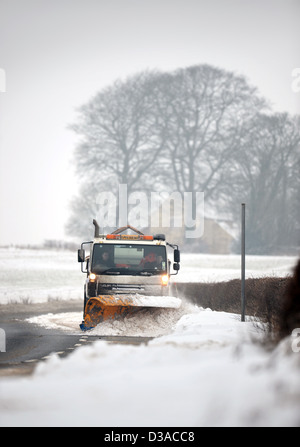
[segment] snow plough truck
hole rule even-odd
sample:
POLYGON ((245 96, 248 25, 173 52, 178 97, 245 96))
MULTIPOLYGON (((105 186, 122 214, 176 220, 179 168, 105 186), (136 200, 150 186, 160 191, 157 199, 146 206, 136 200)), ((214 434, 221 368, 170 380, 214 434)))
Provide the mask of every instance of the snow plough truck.
POLYGON ((100 227, 94 218, 93 223, 95 228, 94 237, 92 241, 82 243, 78 253, 78 260, 81 264, 81 271, 86 274, 84 290, 83 320, 79 327, 84 331, 92 329, 100 323, 109 319, 118 319, 132 314, 142 309, 159 308, 164 309, 181 307, 181 300, 176 297, 176 286, 171 280, 171 276, 178 274, 180 267, 180 252, 178 246, 168 243, 164 234, 146 235, 130 225, 118 229, 109 234, 100 234, 100 227), (171 249, 173 253, 174 264, 168 257, 171 249))

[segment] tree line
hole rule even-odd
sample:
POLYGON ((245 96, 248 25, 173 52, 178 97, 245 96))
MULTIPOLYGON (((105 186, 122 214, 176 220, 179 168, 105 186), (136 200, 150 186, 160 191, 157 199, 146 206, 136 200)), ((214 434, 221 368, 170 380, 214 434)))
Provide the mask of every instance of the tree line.
POLYGON ((69 127, 80 136, 74 155, 74 160, 80 186, 78 195, 71 202, 71 214, 67 226, 68 232, 85 238, 89 234, 92 220, 98 212, 96 198, 98 193, 104 191, 117 191, 120 184, 127 184, 128 194, 137 191, 155 191, 204 192, 206 213, 213 217, 223 216, 234 221, 239 221, 240 203, 247 203, 247 250, 251 253, 282 253, 297 250, 299 243, 300 215, 299 211, 300 157, 300 116, 292 116, 287 113, 275 113, 256 87, 249 84, 245 77, 208 65, 199 65, 168 72, 146 71, 116 82, 99 92, 79 109, 76 122, 69 127))

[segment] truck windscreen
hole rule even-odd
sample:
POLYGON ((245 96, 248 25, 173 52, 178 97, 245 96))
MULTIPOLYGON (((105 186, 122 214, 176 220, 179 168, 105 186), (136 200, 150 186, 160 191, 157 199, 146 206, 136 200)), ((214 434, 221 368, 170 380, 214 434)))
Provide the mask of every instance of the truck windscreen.
POLYGON ((128 244, 99 244, 94 245, 93 250, 91 271, 94 273, 99 274, 110 271, 111 272, 119 272, 122 274, 141 274, 147 272, 152 274, 166 272, 167 270, 167 266, 166 247, 158 245, 148 246, 150 245, 128 244))

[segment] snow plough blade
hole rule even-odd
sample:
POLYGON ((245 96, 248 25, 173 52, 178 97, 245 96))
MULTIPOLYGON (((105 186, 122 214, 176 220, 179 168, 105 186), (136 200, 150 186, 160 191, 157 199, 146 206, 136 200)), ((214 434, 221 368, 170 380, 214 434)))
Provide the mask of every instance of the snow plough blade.
POLYGON ((171 297, 144 296, 138 295, 102 295, 100 296, 90 298, 86 304, 84 320, 80 326, 83 331, 89 330, 95 328, 100 323, 107 320, 113 320, 122 318, 136 312, 141 309, 154 308, 169 308, 178 309, 181 305, 181 301, 179 298, 171 297))

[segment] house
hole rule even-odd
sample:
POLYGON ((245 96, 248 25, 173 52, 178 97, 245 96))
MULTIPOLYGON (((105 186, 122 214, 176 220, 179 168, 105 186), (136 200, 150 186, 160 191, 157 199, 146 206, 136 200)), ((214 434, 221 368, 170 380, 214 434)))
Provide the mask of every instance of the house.
POLYGON ((219 220, 211 218, 204 218, 204 234, 199 238, 192 238, 190 239, 186 238, 186 229, 184 226, 180 227, 159 227, 151 228, 151 227, 143 229, 142 231, 149 234, 154 234, 161 233, 165 234, 168 241, 175 244, 179 245, 182 251, 198 253, 219 254, 228 254, 232 253, 232 248, 233 244, 238 238, 236 230, 230 221, 219 220))

